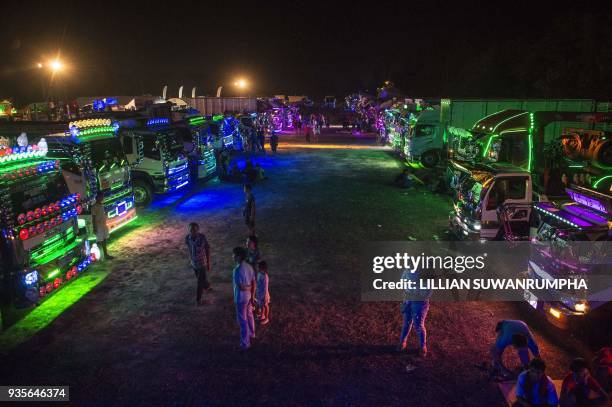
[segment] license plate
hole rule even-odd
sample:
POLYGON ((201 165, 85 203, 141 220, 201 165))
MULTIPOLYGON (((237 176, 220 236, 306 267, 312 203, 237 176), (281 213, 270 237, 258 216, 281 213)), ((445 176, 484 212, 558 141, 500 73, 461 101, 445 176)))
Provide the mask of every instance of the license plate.
POLYGON ((537 309, 538 300, 536 296, 528 290, 525 290, 524 293, 524 299, 535 309, 537 309))

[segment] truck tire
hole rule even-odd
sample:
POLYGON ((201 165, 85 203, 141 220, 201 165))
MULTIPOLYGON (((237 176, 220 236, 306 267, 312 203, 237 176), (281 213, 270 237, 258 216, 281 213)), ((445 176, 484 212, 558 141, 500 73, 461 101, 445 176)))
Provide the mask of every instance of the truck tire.
POLYGON ((152 200, 153 196, 153 191, 150 185, 144 181, 137 179, 133 183, 133 188, 135 203, 137 207, 145 207, 149 206, 152 200))
POLYGON ((431 151, 424 153, 421 157, 421 163, 424 167, 428 168, 432 168, 436 166, 438 164, 439 160, 439 154, 435 151, 431 151))

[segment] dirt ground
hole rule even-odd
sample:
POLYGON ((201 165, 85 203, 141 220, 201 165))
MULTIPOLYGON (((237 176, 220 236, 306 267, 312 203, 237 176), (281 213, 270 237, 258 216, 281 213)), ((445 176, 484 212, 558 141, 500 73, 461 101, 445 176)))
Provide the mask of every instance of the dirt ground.
MULTIPOLYGON (((111 271, 109 277, 38 334, 9 353, 0 366, 2 384, 71 385, 71 400, 78 405, 399 405, 422 406, 500 406, 504 404, 494 384, 474 365, 485 361, 497 319, 523 319, 520 309, 512 303, 432 303, 427 321, 431 356, 423 361, 413 353, 395 353, 401 323, 398 303, 361 303, 358 258, 360 243, 372 241, 417 239, 430 241, 433 235, 444 236, 450 203, 448 198, 425 191, 402 191, 390 185, 401 165, 386 148, 374 147, 373 137, 323 133, 319 146, 303 146, 304 140, 283 136, 278 154, 257 157, 270 179, 254 187, 258 210, 257 221, 262 253, 270 268, 271 324, 257 330, 257 338, 249 352, 238 351, 239 337, 231 294, 232 247, 244 244, 247 232, 241 217, 243 201, 241 185, 215 181, 193 188, 185 194, 159 197, 152 207, 140 214, 139 225, 116 236, 110 248, 117 258, 95 266, 111 271), (198 221, 212 244, 212 290, 202 308, 195 305, 195 277, 190 270, 183 241, 187 222, 198 221), (408 364, 417 366, 411 373, 405 369, 408 364)), ((561 378, 571 355, 538 329, 534 329, 553 378, 561 378)), ((411 336, 409 346, 414 349, 417 341, 411 336)))

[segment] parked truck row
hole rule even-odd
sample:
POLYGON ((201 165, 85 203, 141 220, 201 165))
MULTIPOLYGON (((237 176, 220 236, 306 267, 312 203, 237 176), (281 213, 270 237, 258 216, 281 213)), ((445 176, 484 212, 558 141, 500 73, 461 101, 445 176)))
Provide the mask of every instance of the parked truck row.
POLYGON ((102 255, 96 245, 90 206, 98 196, 102 194, 106 223, 111 234, 137 219, 137 207, 147 207, 155 194, 180 190, 195 180, 204 180, 216 176, 216 144, 225 149, 231 146, 221 128, 239 124, 225 117, 205 117, 191 111, 176 117, 156 117, 140 112, 108 112, 85 119, 68 122, 0 122, 0 326, 9 326, 81 273, 102 255))

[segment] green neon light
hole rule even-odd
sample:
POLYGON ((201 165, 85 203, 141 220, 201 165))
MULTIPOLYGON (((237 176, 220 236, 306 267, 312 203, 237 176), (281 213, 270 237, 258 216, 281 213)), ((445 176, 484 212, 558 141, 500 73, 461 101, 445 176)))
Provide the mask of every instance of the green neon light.
POLYGON ((54 260, 62 256, 82 243, 83 239, 78 237, 74 242, 63 248, 57 250, 49 254, 38 261, 37 260, 37 265, 42 265, 54 260))
POLYGON ((531 173, 532 167, 533 145, 533 134, 535 126, 534 119, 534 114, 529 112, 529 116, 530 124, 528 138, 528 160, 527 171, 531 173))
POLYGON ((204 123, 204 118, 201 116, 197 116, 188 119, 190 125, 194 126, 197 125, 204 123))
POLYGON ((59 268, 55 268, 57 269, 54 269, 48 274, 46 279, 50 279, 56 276, 60 273, 60 269, 59 268))
POLYGON ((483 152, 482 156, 483 158, 487 156, 489 150, 491 145, 494 138, 498 137, 499 136, 494 134, 489 138, 486 146, 483 152))
POLYGON ((73 237, 74 233, 74 228, 72 227, 67 230, 65 234, 59 233, 52 238, 49 242, 45 242, 43 247, 39 250, 36 251, 36 254, 32 254, 31 259, 32 261, 37 262, 42 257, 48 254, 53 252, 64 244, 73 237))
MULTIPOLYGON (((495 127, 491 129, 494 133, 500 125, 506 122, 515 118, 523 115, 528 114, 528 112, 523 112, 518 114, 517 114, 501 121, 495 127)), ((530 116, 532 116, 532 113, 530 113, 529 112, 530 116)))
POLYGON ((584 165, 579 164, 575 164, 573 165, 569 165, 569 168, 584 168, 584 165))
POLYGON ((17 161, 19 162, 13 161, 7 161, 0 163, 0 164, 4 164, 0 170, 0 174, 11 172, 24 168, 32 167, 41 164, 48 164, 54 162, 53 160, 41 160, 40 157, 29 157, 28 160, 24 159, 17 161), (15 164, 8 167, 7 164, 15 164))
POLYGON ((97 270, 94 268, 81 275, 44 301, 27 315, 3 332, 0 336, 0 351, 5 352, 10 350, 25 342, 51 323, 60 315, 83 297, 105 279, 109 275, 109 271, 97 270))
POLYGON ((103 134, 93 134, 84 136, 80 136, 77 138, 81 141, 90 141, 94 140, 107 138, 111 138, 115 137, 115 133, 107 133, 103 134))
POLYGON ((78 138, 82 138, 83 136, 98 135, 102 135, 110 133, 114 135, 116 128, 113 126, 95 126, 97 127, 92 127, 88 128, 80 129, 78 133, 78 138))
POLYGON ((606 179, 612 178, 612 175, 606 175, 608 176, 604 176, 596 181, 593 185, 594 188, 597 188, 602 181, 606 179))
POLYGON ((131 219, 125 223, 124 223, 116 228, 109 232, 109 234, 111 234, 121 229, 130 224, 138 218, 137 214, 136 216, 135 216, 131 219))

